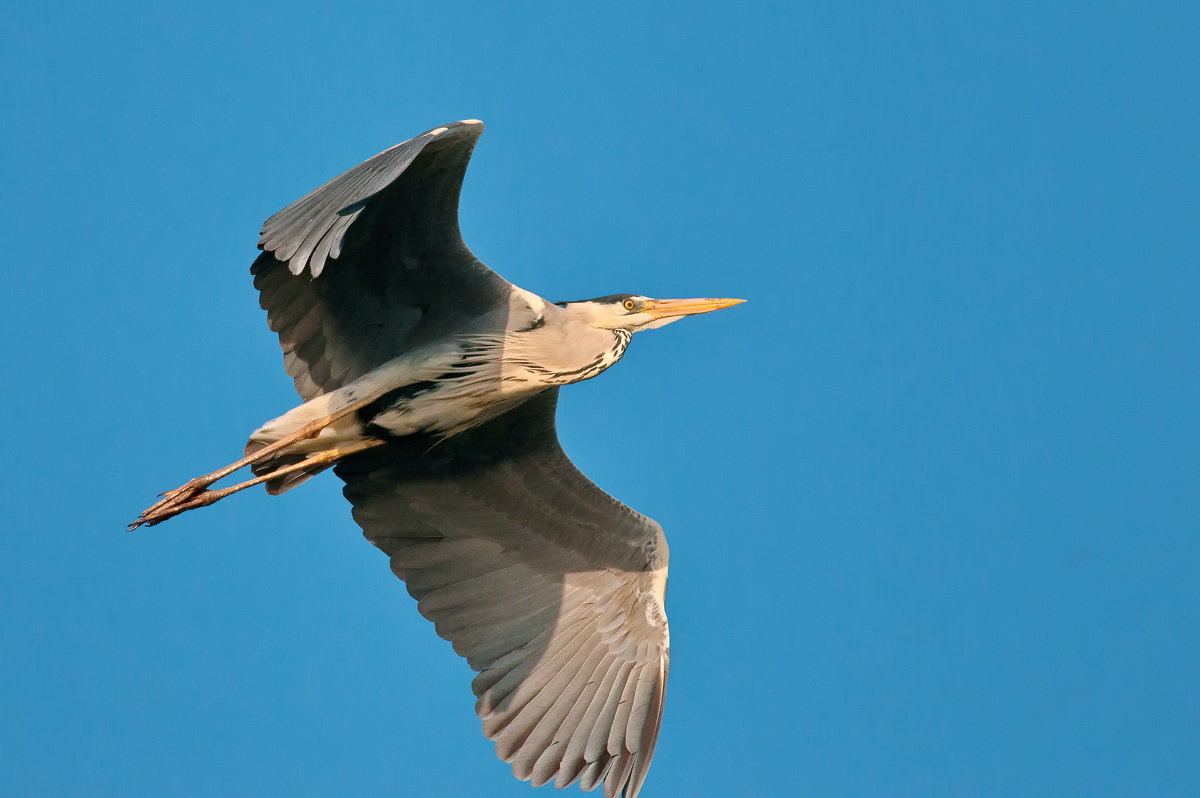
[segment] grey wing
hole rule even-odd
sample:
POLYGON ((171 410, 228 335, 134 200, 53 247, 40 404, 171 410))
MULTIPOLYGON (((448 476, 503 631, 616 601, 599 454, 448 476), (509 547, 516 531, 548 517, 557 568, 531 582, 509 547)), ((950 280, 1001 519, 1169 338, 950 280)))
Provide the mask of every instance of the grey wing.
POLYGON ((431 446, 429 442, 405 438, 346 460, 336 468, 367 538, 391 557, 392 570, 405 581, 420 610, 475 670, 476 710, 501 759, 512 764, 514 774, 539 786, 551 781, 560 788, 579 780, 585 791, 603 783, 605 796, 636 796, 650 766, 661 719, 669 661, 669 636, 664 607, 668 551, 660 525, 618 502, 584 477, 563 453, 553 426, 557 389, 550 389, 488 424, 431 446))
POLYGON ((465 170, 484 125, 473 119, 436 128, 381 153, 337 177, 270 217, 264 224, 258 245, 263 251, 251 269, 270 328, 278 333, 287 370, 304 399, 335 389, 376 368, 409 348, 447 335, 505 305, 511 286, 479 261, 462 241, 458 223, 458 201, 465 170))

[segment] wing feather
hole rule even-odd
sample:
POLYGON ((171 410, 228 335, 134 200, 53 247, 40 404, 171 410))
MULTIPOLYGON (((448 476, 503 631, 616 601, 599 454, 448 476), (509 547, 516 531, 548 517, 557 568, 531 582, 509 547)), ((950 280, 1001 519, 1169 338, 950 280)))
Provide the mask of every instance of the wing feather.
POLYGON ((564 716, 555 732, 555 745, 547 747, 535 766, 535 772, 544 768, 553 768, 556 788, 562 788, 575 781, 587 763, 572 746, 577 738, 582 734, 587 713, 603 684, 606 676, 614 666, 611 657, 604 656, 602 649, 597 649, 595 663, 591 670, 582 669, 576 680, 583 679, 583 683, 568 713, 564 716))
POLYGON ((530 762, 530 773, 534 786, 541 786, 555 777, 563 766, 562 759, 570 730, 565 735, 560 733, 564 724, 574 714, 605 655, 603 648, 593 639, 593 644, 582 652, 578 662, 563 671, 558 678, 558 693, 554 701, 545 711, 522 745, 519 756, 530 762))
POLYGON ((395 146, 341 174, 270 217, 263 226, 258 245, 263 251, 250 269, 271 329, 279 335, 285 366, 304 400, 343 386, 416 345, 463 330, 505 307, 511 286, 475 258, 460 237, 457 209, 464 172, 484 125, 473 120, 442 126, 395 146))
POLYGON ((580 785, 582 790, 589 792, 595 789, 604 777, 612 763, 612 759, 605 755, 605 757, 589 763, 580 776, 580 785))
POLYGON ((605 707, 611 695, 623 663, 615 658, 608 658, 606 668, 587 707, 576 723, 562 757, 564 764, 575 762, 575 771, 570 775, 573 780, 593 757, 587 756, 585 749, 605 707))
POLYGON ((478 673, 472 684, 483 729, 518 778, 564 786, 578 780, 585 790, 603 784, 607 798, 634 798, 644 780, 660 723, 669 654, 669 638, 663 605, 668 554, 660 526, 609 497, 575 469, 558 444, 553 422, 556 390, 549 390, 497 419, 432 447, 422 440, 403 439, 347 459, 337 468, 366 537, 391 556, 394 573, 404 579, 420 610, 478 673))

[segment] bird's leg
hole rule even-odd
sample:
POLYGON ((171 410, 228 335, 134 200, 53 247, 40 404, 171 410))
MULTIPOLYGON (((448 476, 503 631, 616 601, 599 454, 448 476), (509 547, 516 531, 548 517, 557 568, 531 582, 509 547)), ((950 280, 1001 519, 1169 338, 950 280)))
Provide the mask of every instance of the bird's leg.
POLYGON ((189 502, 207 489, 210 485, 242 468, 269 457, 280 451, 296 444, 317 437, 325 428, 376 400, 377 396, 373 395, 349 404, 328 415, 306 423, 294 432, 271 443, 218 470, 190 480, 179 488, 163 493, 160 500, 146 509, 130 527, 135 528, 145 522, 148 517, 161 515, 165 511, 189 502))
POLYGON ((215 490, 204 490, 191 496, 185 500, 156 510, 152 508, 144 512, 130 527, 131 531, 141 525, 152 526, 186 511, 210 505, 232 494, 263 483, 278 477, 315 466, 331 464, 345 457, 385 443, 384 439, 370 439, 316 453, 301 462, 294 463, 235 485, 215 490))

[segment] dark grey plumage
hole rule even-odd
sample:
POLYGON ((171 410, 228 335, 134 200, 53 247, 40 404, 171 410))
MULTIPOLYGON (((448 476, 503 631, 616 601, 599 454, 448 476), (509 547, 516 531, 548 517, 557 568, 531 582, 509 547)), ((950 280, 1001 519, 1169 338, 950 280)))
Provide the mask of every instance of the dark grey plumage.
POLYGON ((484 125, 457 121, 386 150, 336 178, 270 217, 264 224, 258 245, 264 250, 251 269, 270 328, 279 334, 286 367, 303 399, 343 386, 410 348, 454 334, 479 319, 501 311, 512 286, 479 261, 463 242, 458 228, 458 200, 467 164, 484 125))

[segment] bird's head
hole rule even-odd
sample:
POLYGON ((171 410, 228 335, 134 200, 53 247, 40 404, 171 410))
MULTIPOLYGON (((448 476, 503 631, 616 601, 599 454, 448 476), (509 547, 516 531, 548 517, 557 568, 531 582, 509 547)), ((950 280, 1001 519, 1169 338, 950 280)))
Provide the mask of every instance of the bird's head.
POLYGON ((622 329, 632 332, 662 327, 686 316, 706 313, 739 304, 746 300, 726 298, 656 299, 639 295, 627 294, 618 294, 587 300, 556 303, 578 319, 591 326, 602 329, 622 329))

